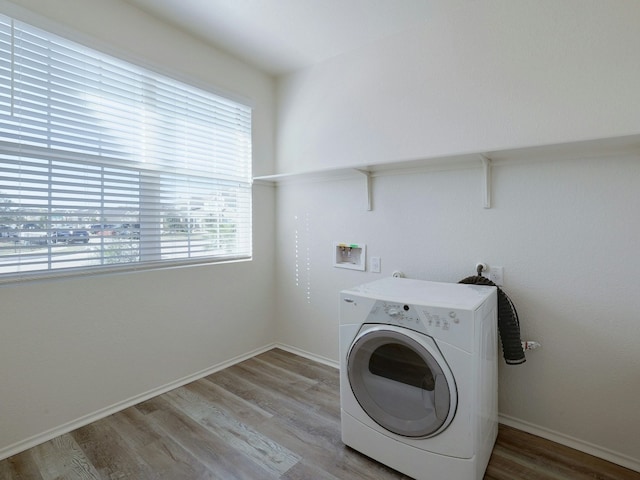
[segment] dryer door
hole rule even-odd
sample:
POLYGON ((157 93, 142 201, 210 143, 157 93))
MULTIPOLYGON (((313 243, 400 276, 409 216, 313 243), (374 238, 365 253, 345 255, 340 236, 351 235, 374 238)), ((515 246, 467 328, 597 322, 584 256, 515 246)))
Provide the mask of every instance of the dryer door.
POLYGON ((407 437, 424 438, 436 435, 444 430, 454 418, 457 402, 457 393, 453 376, 432 338, 400 327, 376 325, 365 325, 354 341, 348 353, 347 372, 350 385, 355 397, 362 408, 376 423, 393 433, 407 437))

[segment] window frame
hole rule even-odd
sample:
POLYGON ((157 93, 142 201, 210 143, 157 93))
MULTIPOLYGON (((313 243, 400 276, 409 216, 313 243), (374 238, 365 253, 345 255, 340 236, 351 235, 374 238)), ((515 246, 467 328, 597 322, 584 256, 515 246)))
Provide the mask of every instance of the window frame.
MULTIPOLYGON (((37 280, 51 278, 88 276, 193 266, 251 261, 253 257, 253 208, 252 204, 253 190, 253 185, 250 172, 247 183, 249 203, 248 209, 245 213, 248 217, 248 236, 249 248, 248 253, 236 256, 220 256, 214 255, 192 258, 168 259, 152 261, 140 261, 131 263, 55 269, 45 269, 29 272, 0 273, 0 284, 37 280)), ((253 105, 246 98, 220 89, 196 80, 183 74, 178 74, 140 60, 120 51, 114 51, 113 46, 98 45, 96 41, 83 36, 71 34, 65 29, 62 35, 58 25, 48 23, 44 26, 39 22, 8 11, 4 15, 66 41, 75 43, 86 49, 90 49, 130 65, 135 68, 144 70, 148 73, 165 78, 242 105, 248 108, 250 113, 249 128, 249 145, 251 150, 253 142, 253 105)), ((252 155, 250 151, 248 161, 249 173, 253 167, 252 155)), ((4 152, 8 151, 6 143, 2 142, 0 149, 4 152)), ((17 144, 13 148, 21 150, 17 144)))

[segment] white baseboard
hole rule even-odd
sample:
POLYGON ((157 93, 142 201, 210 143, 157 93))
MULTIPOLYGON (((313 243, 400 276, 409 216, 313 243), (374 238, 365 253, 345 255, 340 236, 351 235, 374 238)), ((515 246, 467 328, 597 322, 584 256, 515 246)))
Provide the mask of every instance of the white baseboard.
POLYGON ((499 414, 499 422, 503 424, 552 441, 557 443, 583 452, 627 468, 640 472, 640 459, 630 457, 591 443, 524 421, 511 417, 507 415, 499 414))
POLYGON ((339 362, 305 351, 289 345, 279 343, 274 345, 275 348, 279 348, 281 349, 300 356, 334 368, 339 368, 339 362))
POLYGON ((274 348, 280 346, 275 344, 271 344, 233 358, 172 382, 127 399, 56 427, 0 449, 0 461, 40 444, 106 417, 110 415, 169 391, 187 384, 274 348))

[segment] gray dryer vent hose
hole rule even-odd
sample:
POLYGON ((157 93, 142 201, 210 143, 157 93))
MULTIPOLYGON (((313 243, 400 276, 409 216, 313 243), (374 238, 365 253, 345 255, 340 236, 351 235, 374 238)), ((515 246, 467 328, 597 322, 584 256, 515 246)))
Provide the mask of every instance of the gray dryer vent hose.
POLYGON ((494 283, 485 277, 479 276, 470 276, 458 282, 464 284, 485 285, 497 287, 498 301, 498 328, 502 345, 503 355, 505 362, 510 365, 516 365, 524 363, 526 360, 521 341, 519 321, 518 315, 514 305, 507 295, 494 283))

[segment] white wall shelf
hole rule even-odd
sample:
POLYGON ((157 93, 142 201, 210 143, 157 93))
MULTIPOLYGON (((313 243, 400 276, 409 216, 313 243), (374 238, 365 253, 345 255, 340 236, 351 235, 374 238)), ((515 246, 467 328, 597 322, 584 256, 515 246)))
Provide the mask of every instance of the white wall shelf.
POLYGON ((491 199, 492 183, 491 174, 493 166, 517 161, 549 161, 576 158, 593 158, 632 154, 640 155, 640 134, 625 136, 538 146, 441 156, 409 160, 393 161, 363 165, 332 167, 308 171, 292 172, 254 177, 254 182, 260 184, 277 184, 295 182, 306 182, 329 181, 347 178, 363 177, 365 184, 366 210, 372 210, 372 177, 423 172, 477 168, 482 169, 482 204, 484 208, 491 208, 491 199))

